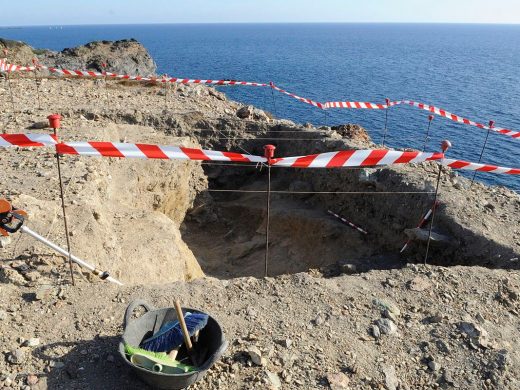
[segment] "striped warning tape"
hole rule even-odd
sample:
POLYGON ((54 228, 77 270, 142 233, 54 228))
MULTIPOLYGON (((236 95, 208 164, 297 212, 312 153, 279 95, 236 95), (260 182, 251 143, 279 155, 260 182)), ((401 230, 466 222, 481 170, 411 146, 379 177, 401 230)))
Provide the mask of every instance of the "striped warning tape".
POLYGON ((474 163, 461 160, 448 159, 444 159, 442 162, 443 165, 448 166, 455 169, 470 170, 474 171, 483 172, 502 174, 516 175, 520 174, 520 168, 514 168, 502 167, 488 164, 474 163))
POLYGON ((4 60, 0 59, 0 71, 9 73, 23 71, 33 71, 38 67, 34 66, 23 66, 19 65, 9 64, 4 60))
POLYGON ((369 150, 348 150, 344 151, 329 152, 305 156, 281 158, 274 159, 273 166, 280 166, 296 168, 329 168, 350 167, 391 165, 397 164, 416 163, 427 161, 439 160, 443 158, 443 153, 427 153, 411 151, 369 150))
POLYGON ((267 160, 263 157, 231 152, 224 152, 191 148, 171 146, 163 146, 148 144, 137 144, 104 142, 68 142, 56 144, 56 149, 59 154, 64 154, 94 156, 129 158, 160 159, 173 159, 188 160, 211 161, 244 162, 262 163, 267 160))
POLYGON ((476 127, 481 129, 488 130, 501 134, 515 138, 520 138, 520 132, 505 128, 489 126, 452 113, 446 110, 430 105, 410 100, 388 101, 384 104, 365 102, 338 101, 324 102, 318 102, 295 94, 281 88, 271 82, 269 84, 265 83, 231 80, 191 79, 186 78, 150 77, 123 75, 110 72, 100 72, 85 70, 72 70, 49 67, 35 63, 35 66, 24 66, 8 64, 5 60, 0 60, 0 71, 6 72, 29 71, 33 71, 37 69, 45 69, 52 73, 68 76, 91 77, 98 78, 105 77, 113 79, 162 83, 200 84, 211 85, 238 85, 243 86, 270 87, 278 92, 291 97, 299 101, 321 109, 332 109, 336 108, 345 109, 374 109, 381 110, 400 105, 409 105, 439 115, 455 122, 476 127))
MULTIPOLYGON (((206 150, 193 148, 136 143, 94 142, 62 142, 58 143, 52 134, 0 134, 0 147, 16 146, 21 147, 33 147, 54 146, 59 154, 79 155, 105 157, 156 159, 171 159, 252 163, 264 163, 269 162, 265 157, 233 152, 206 150)), ((330 168, 384 166, 389 165, 419 163, 427 161, 439 161, 444 165, 456 169, 472 170, 482 172, 516 175, 520 173, 520 168, 513 168, 501 167, 493 165, 468 162, 463 160, 445 159, 443 153, 429 153, 414 151, 399 151, 380 149, 370 149, 368 150, 350 150, 330 152, 303 156, 276 158, 270 160, 270 165, 278 167, 305 168, 330 168)))
POLYGON ((323 109, 325 108, 323 103, 317 102, 310 99, 304 98, 292 93, 291 93, 276 86, 274 83, 270 82, 270 84, 269 84, 272 89, 277 91, 283 94, 285 94, 298 100, 301 102, 323 109))
POLYGON ((0 147, 9 147, 13 146, 24 147, 40 147, 53 145, 57 144, 55 136, 47 134, 37 134, 34 133, 30 134, 0 134, 0 147))
POLYGON ((125 74, 120 74, 109 72, 101 72, 86 70, 72 70, 45 66, 37 63, 35 66, 26 66, 12 65, 5 62, 5 60, 0 60, 0 70, 9 73, 20 71, 33 71, 37 69, 42 69, 47 70, 52 73, 67 76, 103 78, 105 77, 113 79, 150 82, 165 83, 198 84, 215 85, 230 85, 251 86, 264 87, 268 84, 254 82, 234 80, 222 80, 200 79, 174 78, 165 77, 159 78, 151 76, 147 77, 139 76, 140 75, 133 76, 125 74))

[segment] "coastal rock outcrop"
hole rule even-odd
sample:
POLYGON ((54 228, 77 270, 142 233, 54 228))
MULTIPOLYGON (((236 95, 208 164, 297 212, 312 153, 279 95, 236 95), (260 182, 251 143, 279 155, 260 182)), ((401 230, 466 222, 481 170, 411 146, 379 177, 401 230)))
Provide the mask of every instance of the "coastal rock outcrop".
POLYGON ((105 70, 104 63, 107 71, 116 73, 147 76, 156 74, 157 67, 154 61, 144 46, 134 39, 127 39, 115 41, 94 41, 78 47, 69 48, 56 52, 45 49, 36 49, 23 42, 0 38, 0 49, 8 49, 7 59, 9 63, 21 65, 32 65, 33 58, 37 58, 42 65, 68 69, 85 69, 101 72, 105 70))
POLYGON ((115 41, 97 41, 73 48, 67 48, 59 52, 46 52, 40 58, 40 62, 45 65, 71 69, 85 69, 98 71, 100 72, 104 70, 103 64, 106 64, 106 70, 112 72, 127 74, 148 76, 156 73, 157 66, 149 54, 145 47, 134 39, 126 39, 115 41))
POLYGON ((4 59, 4 54, 2 51, 7 48, 8 52, 8 58, 9 62, 18 64, 23 65, 28 65, 32 64, 32 59, 36 57, 35 51, 32 47, 27 44, 23 42, 1 38, 0 39, 0 57, 4 59))

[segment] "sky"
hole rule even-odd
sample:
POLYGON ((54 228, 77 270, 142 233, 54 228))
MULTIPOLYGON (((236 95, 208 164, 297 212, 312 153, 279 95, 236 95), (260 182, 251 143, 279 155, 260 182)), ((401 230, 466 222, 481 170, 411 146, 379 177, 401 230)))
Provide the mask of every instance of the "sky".
POLYGON ((20 1, 0 0, 0 26, 102 24, 171 23, 211 23, 292 22, 379 22, 398 23, 402 22, 423 23, 520 23, 520 0, 435 0, 431 1, 417 0, 177 0, 86 0, 67 1, 61 0, 26 0, 20 1))

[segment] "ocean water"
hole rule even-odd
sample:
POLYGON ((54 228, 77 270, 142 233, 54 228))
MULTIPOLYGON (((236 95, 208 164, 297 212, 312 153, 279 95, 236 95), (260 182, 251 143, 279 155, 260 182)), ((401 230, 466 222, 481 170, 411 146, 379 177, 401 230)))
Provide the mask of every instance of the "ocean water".
MULTIPOLYGON (((386 97, 393 100, 408 99, 435 105, 462 116, 484 123, 494 119, 497 126, 520 130, 520 25, 313 24, 190 24, 186 25, 137 25, 40 27, 0 28, 0 37, 25 41, 35 47, 57 50, 86 43, 93 40, 135 38, 145 45, 158 64, 158 71, 177 77, 244 80, 268 82, 272 80, 281 87, 302 96, 321 101, 337 100, 383 102, 386 97)), ((385 115, 384 111, 358 110, 329 110, 325 112, 276 93, 272 96, 270 90, 251 87, 225 87, 224 91, 232 99, 261 107, 280 117, 288 118, 300 123, 310 122, 317 125, 357 123, 365 127, 375 142, 381 142, 385 115)), ((453 145, 448 156, 477 162, 487 131, 463 125, 439 117, 433 120, 428 150, 438 150, 441 139, 449 139, 453 145)), ((394 147, 422 148, 427 127, 429 113, 410 107, 400 106, 389 110, 387 144, 394 147)), ((520 140, 492 133, 482 161, 503 166, 519 167, 520 140)), ((520 177, 479 173, 477 179, 489 184, 504 185, 520 191, 520 177)))

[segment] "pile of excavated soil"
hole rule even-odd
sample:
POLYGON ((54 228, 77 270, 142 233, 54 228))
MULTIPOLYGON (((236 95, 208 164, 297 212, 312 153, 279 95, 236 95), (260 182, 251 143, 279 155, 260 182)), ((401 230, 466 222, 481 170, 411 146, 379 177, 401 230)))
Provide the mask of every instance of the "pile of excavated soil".
MULTIPOLYGON (((182 239, 179 230, 179 226, 199 191, 207 186, 200 164, 176 161, 145 161, 87 158, 67 156, 61 158, 66 194, 66 206, 73 253, 86 261, 98 266, 126 284, 150 284, 193 279, 204 275, 197 261, 182 239)), ((3 151, 1 181, 9 185, 4 190, 4 195, 10 195, 13 204, 29 212, 28 226, 65 248, 65 241, 55 157, 50 151, 42 150, 23 151, 8 149, 3 151)), ((89 128, 84 125, 70 123, 62 129, 63 136, 73 131, 87 138, 94 137, 113 140, 128 137, 146 142, 180 143, 197 145, 190 141, 154 133, 153 129, 127 125, 107 125, 100 129, 89 128)), ((53 251, 25 235, 12 235, 13 245, 6 247, 4 254, 13 258, 31 258, 51 265, 63 262, 54 258, 53 251)))
MULTIPOLYGON (((435 231, 447 239, 432 246, 429 260, 438 266, 421 267, 406 264, 424 259, 425 242, 413 242, 402 256, 397 255, 407 237, 404 230, 412 228, 431 205, 437 167, 434 163, 377 169, 325 170, 272 169, 273 189, 285 191, 272 196, 269 273, 277 278, 254 279, 241 276, 263 277, 265 248, 265 192, 266 184, 266 169, 181 161, 112 159, 64 156, 62 161, 73 253, 109 272, 127 285, 119 289, 83 274, 75 267, 77 286, 70 286, 66 260, 25 235, 13 235, 11 244, 0 251, 0 343, 5 359, 0 362, 0 384, 16 388, 145 388, 116 357, 116 348, 124 306, 134 298, 145 298, 158 307, 171 306, 176 296, 187 306, 207 310, 221 321, 231 345, 226 355, 196 389, 290 388, 375 389, 459 388, 464 389, 517 389, 520 369, 518 350, 519 303, 520 197, 512 191, 470 183, 448 168, 443 175, 435 231), (363 235, 327 215, 329 209, 347 217, 370 233, 363 235), (487 266, 494 269, 474 267, 439 267, 458 264, 487 266), (355 194, 307 194, 311 192, 359 192, 355 194), (232 189, 240 192, 212 192, 232 189)), ((40 87, 40 111, 34 80, 12 79, 16 111, 12 113, 7 84, 0 83, 0 119, 3 132, 19 133, 32 126, 49 133, 40 124, 52 111, 64 115, 60 137, 65 140, 90 140, 140 142, 261 153, 266 142, 277 145, 277 156, 306 154, 349 148, 374 147, 362 129, 354 126, 318 129, 271 118, 269 114, 228 101, 222 93, 202 86, 152 87, 84 80, 47 80, 40 87)), ((51 151, 9 149, 1 151, 0 178, 2 194, 30 213, 29 227, 65 247, 55 158, 51 151)))

